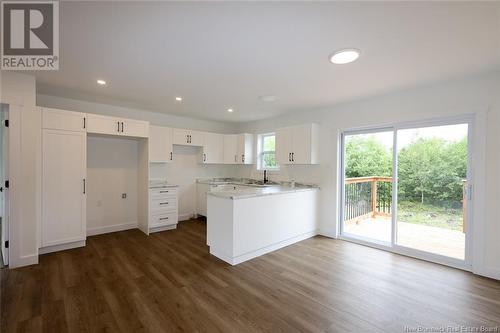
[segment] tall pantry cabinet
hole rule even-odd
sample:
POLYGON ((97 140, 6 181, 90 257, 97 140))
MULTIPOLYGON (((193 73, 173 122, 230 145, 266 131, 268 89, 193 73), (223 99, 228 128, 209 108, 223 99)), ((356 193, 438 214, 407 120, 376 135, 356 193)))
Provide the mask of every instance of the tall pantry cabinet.
POLYGON ((43 253, 66 248, 85 245, 86 233, 86 125, 85 114, 81 113, 42 108, 42 198, 42 211, 40 241, 40 252, 43 253))

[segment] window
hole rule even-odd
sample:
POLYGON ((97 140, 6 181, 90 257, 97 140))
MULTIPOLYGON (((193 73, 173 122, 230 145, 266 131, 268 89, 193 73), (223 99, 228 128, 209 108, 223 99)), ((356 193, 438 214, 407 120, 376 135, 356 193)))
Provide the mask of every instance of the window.
POLYGON ((263 134, 259 135, 258 140, 258 169, 261 170, 278 170, 279 166, 276 161, 275 140, 275 133, 270 133, 268 134, 263 134))

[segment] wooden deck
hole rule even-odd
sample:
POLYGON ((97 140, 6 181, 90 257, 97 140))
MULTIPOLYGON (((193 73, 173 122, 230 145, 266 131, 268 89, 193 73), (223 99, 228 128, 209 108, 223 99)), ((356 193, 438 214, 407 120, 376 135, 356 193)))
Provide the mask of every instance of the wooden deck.
POLYGON ((233 267, 211 256, 205 243, 206 226, 201 220, 181 222, 178 229, 146 236, 138 230, 89 237, 87 247, 40 256, 40 265, 19 269, 1 271, 1 332, 292 332, 404 332, 405 328, 454 326, 493 327, 500 325, 500 282, 476 276, 470 273, 347 242, 321 237, 315 237, 233 267))
MULTIPOLYGON (((458 259, 464 259, 465 251, 465 234, 460 231, 453 230, 403 222, 398 222, 398 244, 404 246, 420 250, 438 254, 458 259)), ((367 238, 371 238, 387 242, 390 242, 391 228, 391 217, 378 215, 375 217, 368 217, 354 221, 345 225, 344 230, 348 233, 367 238)))

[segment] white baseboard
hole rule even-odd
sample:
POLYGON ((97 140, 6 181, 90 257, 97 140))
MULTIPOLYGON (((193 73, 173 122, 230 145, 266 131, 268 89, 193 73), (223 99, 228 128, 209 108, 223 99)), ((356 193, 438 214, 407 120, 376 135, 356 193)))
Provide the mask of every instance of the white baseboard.
POLYGON ((210 247, 210 253, 215 256, 224 261, 232 265, 236 265, 243 262, 274 251, 287 246, 318 235, 318 231, 314 230, 288 239, 268 246, 262 248, 257 250, 253 251, 237 256, 233 257, 214 248, 210 247))
POLYGON ((486 277, 498 280, 500 280, 500 269, 487 268, 483 268, 476 271, 475 269, 473 272, 475 274, 486 277))
POLYGON ((86 241, 82 239, 82 241, 71 242, 69 243, 57 245, 47 246, 39 249, 39 254, 44 254, 61 251, 80 247, 84 247, 86 245, 86 241))
POLYGON ((183 221, 191 219, 194 217, 194 213, 193 212, 189 212, 187 213, 183 213, 178 215, 178 221, 183 221))
POLYGON ((133 229, 137 228, 138 226, 137 222, 130 222, 132 223, 117 224, 106 226, 101 226, 97 227, 87 228, 87 236, 90 236, 104 234, 108 233, 133 229))

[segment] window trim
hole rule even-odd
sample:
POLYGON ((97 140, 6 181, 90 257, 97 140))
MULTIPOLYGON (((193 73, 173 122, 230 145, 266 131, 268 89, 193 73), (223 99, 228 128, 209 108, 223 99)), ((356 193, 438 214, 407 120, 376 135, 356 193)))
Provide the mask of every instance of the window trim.
POLYGON ((277 167, 271 167, 263 168, 263 158, 264 154, 274 153, 275 157, 276 158, 277 158, 276 153, 276 149, 273 151, 264 151, 264 146, 263 148, 265 138, 268 137, 274 136, 276 140, 276 133, 274 132, 268 132, 264 133, 258 134, 257 139, 257 162, 256 164, 257 170, 279 171, 280 167, 276 159, 277 167))

